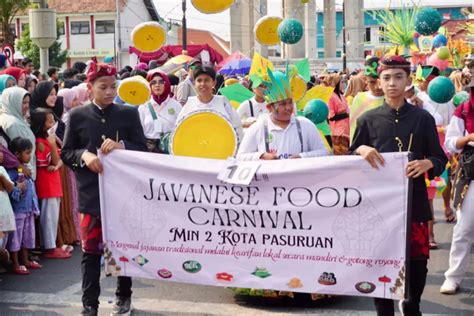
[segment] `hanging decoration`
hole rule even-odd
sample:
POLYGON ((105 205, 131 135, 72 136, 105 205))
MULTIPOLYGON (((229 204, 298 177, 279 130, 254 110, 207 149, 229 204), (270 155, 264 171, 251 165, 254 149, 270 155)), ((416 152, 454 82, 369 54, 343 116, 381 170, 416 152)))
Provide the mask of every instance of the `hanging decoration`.
POLYGON ((207 0, 191 0, 192 5, 199 11, 206 14, 213 14, 222 12, 230 8, 235 1, 236 0, 211 0, 213 1, 207 0))
POLYGON ((254 31, 257 42, 263 45, 270 46, 276 45, 280 43, 280 38, 278 34, 278 28, 283 19, 279 17, 273 16, 264 16, 258 20, 255 26, 254 31))
POLYGON ((154 52, 158 50, 163 46, 166 41, 167 33, 163 26, 162 26, 157 22, 151 21, 153 22, 144 22, 134 27, 131 33, 131 40, 134 47, 141 52, 147 53, 154 52))

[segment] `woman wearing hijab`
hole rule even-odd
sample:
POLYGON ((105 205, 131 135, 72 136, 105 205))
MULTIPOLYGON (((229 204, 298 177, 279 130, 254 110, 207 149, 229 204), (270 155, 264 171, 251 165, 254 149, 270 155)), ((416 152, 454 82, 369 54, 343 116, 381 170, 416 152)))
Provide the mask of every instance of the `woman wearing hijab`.
POLYGON ((77 106, 81 106, 89 103, 89 93, 86 85, 81 85, 70 88, 76 93, 77 99, 77 106))
MULTIPOLYGON (((56 133, 58 146, 61 149, 65 129, 65 125, 62 119, 64 106, 63 103, 63 97, 57 95, 58 93, 58 86, 54 82, 48 81, 40 82, 36 87, 32 95, 31 110, 38 108, 47 108, 53 111, 56 124, 51 128, 50 133, 56 133)), ((71 199, 70 184, 71 180, 67 175, 63 165, 59 170, 61 178, 61 183, 63 190, 63 195, 61 199, 59 218, 57 240, 57 247, 69 252, 73 249, 70 245, 74 244, 77 241, 76 230, 73 217, 73 212, 70 206, 71 204, 71 199)))
POLYGON ((0 95, 2 94, 4 90, 8 88, 16 85, 16 80, 13 76, 5 74, 1 75, 0 76, 0 95))
POLYGON ((30 163, 26 166, 23 166, 23 170, 25 174, 31 173, 32 179, 36 179, 36 158, 34 154, 36 140, 34 135, 26 121, 25 118, 28 114, 30 99, 30 95, 25 89, 17 87, 11 87, 4 90, 2 94, 2 108, 0 111, 0 125, 7 137, 11 140, 20 137, 29 139, 33 145, 32 155, 30 163))
POLYGON ((36 77, 32 76, 28 76, 26 79, 25 88, 30 94, 32 94, 35 88, 38 83, 38 79, 36 77))
POLYGON ((147 146, 150 152, 163 153, 168 153, 167 142, 169 135, 173 130, 177 117, 182 107, 176 100, 170 97, 171 88, 168 77, 164 72, 156 71, 148 75, 147 79, 150 83, 151 92, 151 97, 148 102, 140 106, 138 110, 141 122, 147 142, 147 146))
POLYGON ((22 87, 20 88, 25 88, 26 80, 26 74, 24 69, 16 67, 8 67, 8 68, 1 72, 0 73, 1 74, 5 74, 10 75, 15 78, 16 82, 17 82, 17 86, 22 87))

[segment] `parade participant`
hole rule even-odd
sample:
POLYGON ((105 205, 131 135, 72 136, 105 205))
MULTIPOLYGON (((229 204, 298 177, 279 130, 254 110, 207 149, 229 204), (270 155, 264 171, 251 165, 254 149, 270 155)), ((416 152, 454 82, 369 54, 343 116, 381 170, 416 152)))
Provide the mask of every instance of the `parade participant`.
POLYGON ((0 126, 10 140, 20 137, 29 139, 33 146, 33 154, 30 163, 26 165, 22 165, 23 173, 27 176, 31 176, 34 181, 36 178, 36 164, 35 147, 36 139, 25 119, 29 113, 30 96, 26 90, 18 87, 11 87, 4 90, 2 94, 2 105, 3 107, 0 111, 0 126))
POLYGON ((31 95, 35 89, 35 88, 38 83, 38 79, 36 77, 32 76, 27 76, 25 84, 25 88, 31 95))
POLYGON ((221 113, 226 118, 231 122, 238 135, 239 139, 242 139, 242 125, 239 117, 228 100, 223 96, 213 95, 213 87, 215 86, 216 72, 212 66, 197 66, 194 70, 193 74, 194 82, 194 89, 197 93, 197 97, 190 97, 179 114, 177 120, 177 122, 186 115, 199 110, 207 109, 211 109, 221 113))
POLYGON ((16 67, 8 67, 8 68, 1 72, 0 73, 1 74, 5 74, 10 75, 14 77, 16 81, 16 84, 18 87, 25 88, 26 80, 26 75, 24 69, 16 67))
POLYGON ((58 91, 58 97, 63 97, 64 113, 62 117, 62 121, 67 125, 69 121, 69 113, 71 109, 76 107, 79 105, 79 101, 76 90, 78 89, 72 89, 64 88, 58 91))
POLYGON ((22 67, 24 70, 26 75, 28 76, 32 75, 34 68, 32 60, 28 58, 24 58, 21 63, 22 67))
POLYGON ((0 71, 3 71, 6 67, 7 59, 6 55, 5 55, 2 53, 0 53, 0 71))
POLYGON ((15 85, 16 85, 16 80, 13 76, 5 74, 1 75, 0 76, 0 95, 2 94, 4 90, 15 85))
MULTIPOLYGON (((441 121, 436 120, 436 124, 438 129, 439 140, 445 151, 448 155, 448 151, 444 148, 445 138, 445 130, 450 121, 455 109, 452 100, 443 104, 432 101, 428 94, 428 86, 431 81, 438 76, 440 72, 438 68, 433 66, 421 66, 421 71, 416 78, 416 82, 420 91, 417 95, 425 104, 425 109, 436 118, 438 113, 442 119, 441 121), (426 105, 430 105, 430 107, 426 107, 426 105)), ((450 223, 456 220, 455 214, 451 207, 450 199, 452 186, 449 175, 450 170, 448 168, 448 177, 446 183, 447 185, 442 194, 444 207, 445 218, 446 222, 450 223)), ((433 243, 434 248, 437 248, 436 243, 433 243)))
POLYGON ((81 84, 70 89, 74 91, 75 91, 77 96, 78 106, 82 106, 83 105, 88 104, 89 100, 89 92, 85 83, 81 84))
POLYGON ((177 117, 183 106, 170 96, 171 89, 169 80, 167 75, 159 70, 148 74, 147 79, 149 81, 151 90, 151 97, 149 101, 138 108, 140 119, 147 142, 147 147, 150 152, 161 153, 167 153, 167 140, 174 127, 177 117))
POLYGON ((457 212, 457 222, 453 230, 452 242, 450 251, 449 262, 449 268, 445 273, 445 280, 439 291, 444 294, 454 294, 456 293, 467 270, 469 263, 474 236, 474 184, 473 186, 474 175, 474 79, 467 87, 471 89, 469 101, 462 104, 455 111, 447 130, 445 143, 448 150, 452 153, 461 155, 454 179, 453 190, 454 207, 457 212))
MULTIPOLYGON (((11 254, 13 266, 13 272, 20 275, 25 275, 30 274, 30 270, 35 269, 40 269, 43 267, 37 262, 28 258, 28 249, 35 249, 35 222, 34 218, 40 214, 37 195, 34 181, 30 178, 25 176, 21 168, 14 168, 7 170, 11 180, 15 183, 15 187, 10 194, 12 207, 14 212, 16 224, 16 231, 12 233, 7 244, 7 248, 11 254)), ((28 139, 19 137, 12 140, 11 145, 11 149, 21 163, 25 164, 29 163, 31 158, 33 145, 28 139)))
POLYGON ((44 256, 51 259, 64 259, 69 258, 72 256, 56 246, 56 240, 57 236, 61 198, 63 193, 59 171, 62 165, 60 154, 56 141, 56 135, 47 133, 55 123, 54 116, 50 109, 42 108, 38 108, 31 113, 31 128, 36 137, 36 149, 37 177, 35 183, 41 211, 40 220, 42 245, 45 251, 44 256))
POLYGON ((56 67, 51 67, 47 70, 47 74, 48 76, 50 81, 52 81, 57 84, 58 83, 59 83, 58 71, 56 67))
POLYGON ((329 110, 329 114, 328 118, 331 131, 331 138, 334 155, 343 155, 347 154, 350 142, 349 138, 350 134, 349 107, 343 95, 342 90, 341 75, 336 73, 324 76, 323 82, 325 86, 333 87, 334 91, 331 96, 328 103, 329 110))
MULTIPOLYGON (((114 150, 122 149, 147 151, 146 142, 140 122, 138 112, 135 108, 113 104, 117 91, 115 74, 116 70, 112 65, 91 63, 87 76, 88 86, 92 96, 92 102, 88 105, 77 107, 70 112, 70 122, 67 128, 62 153, 62 157, 66 165, 70 166, 75 171, 79 195, 79 209, 82 214, 81 235, 83 255, 82 262, 82 286, 83 294, 82 298, 83 308, 82 314, 89 315, 97 315, 99 305, 101 258, 103 250, 98 178, 98 173, 102 172, 103 168, 97 154, 99 148, 103 154, 107 154, 114 150)), ((116 296, 116 300, 113 310, 113 314, 128 314, 131 310, 131 292, 132 281, 130 277, 118 277, 116 296)))
POLYGON ((237 110, 237 114, 238 114, 243 124, 243 128, 247 128, 256 122, 257 118, 263 114, 269 113, 268 108, 267 110, 264 94, 265 85, 262 83, 258 84, 258 85, 251 82, 251 88, 256 95, 250 99, 241 103, 237 110))
POLYGON ((358 74, 355 74, 350 77, 348 82, 348 86, 344 94, 344 96, 349 106, 350 108, 351 106, 355 96, 359 93, 364 92, 366 89, 366 84, 362 75, 362 73, 358 74))
POLYGON ((265 92, 267 94, 269 115, 260 119, 248 129, 240 145, 237 157, 244 160, 256 160, 260 159, 267 160, 301 158, 313 157, 320 156, 325 156, 329 154, 320 135, 312 122, 303 117, 296 117, 293 115, 295 107, 292 98, 290 88, 283 79, 270 75, 271 82, 265 92), (283 91, 278 87, 283 87, 283 91))
POLYGON ((197 59, 193 59, 187 66, 188 74, 187 78, 180 82, 176 90, 176 98, 179 103, 184 106, 188 100, 189 97, 196 96, 196 92, 194 88, 193 77, 194 69, 202 65, 201 61, 197 59))
POLYGON ((367 111, 378 107, 382 105, 384 101, 384 94, 382 89, 381 89, 377 70, 379 58, 375 57, 368 57, 365 63, 364 74, 364 79, 367 87, 367 91, 358 93, 354 98, 350 108, 350 139, 353 140, 357 119, 367 111))
MULTIPOLYGON (((383 58, 379 64, 378 70, 381 87, 385 95, 385 101, 383 105, 367 112, 357 120, 357 126, 350 152, 360 155, 369 162, 373 168, 380 169, 385 163, 383 157, 380 153, 388 152, 407 151, 412 153, 411 161, 407 164, 406 175, 413 180, 413 193, 411 197, 412 213, 410 255, 408 267, 408 273, 410 277, 408 281, 409 295, 408 299, 400 302, 402 313, 406 315, 421 315, 420 308, 420 303, 426 280, 427 270, 427 260, 429 256, 427 221, 431 220, 431 215, 424 175, 427 171, 430 178, 440 175, 444 170, 447 160, 446 156, 439 143, 435 122, 429 113, 406 102, 405 97, 405 89, 409 84, 410 64, 405 58, 396 55, 383 58)), ((389 316, 394 314, 393 302, 389 299, 375 298, 375 305, 378 315, 389 316)))

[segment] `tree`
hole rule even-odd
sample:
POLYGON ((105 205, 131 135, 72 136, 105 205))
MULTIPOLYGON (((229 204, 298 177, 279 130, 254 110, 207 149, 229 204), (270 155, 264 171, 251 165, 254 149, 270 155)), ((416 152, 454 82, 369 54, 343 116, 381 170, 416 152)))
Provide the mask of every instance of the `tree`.
MULTIPOLYGON (((40 58, 39 47, 31 41, 29 29, 26 29, 22 34, 21 39, 17 43, 17 48, 21 51, 22 55, 31 59, 35 68, 39 70, 40 64, 40 58)), ((67 58, 67 51, 61 49, 61 43, 57 40, 49 47, 49 62, 50 66, 60 67, 66 62, 67 58)), ((63 22, 57 21, 58 39, 59 37, 59 30, 62 26, 63 22)))
POLYGON ((0 31, 2 35, 0 39, 0 44, 8 43, 13 45, 14 43, 15 36, 10 27, 13 22, 13 18, 22 10, 27 9, 31 1, 27 0, 0 0, 0 31))

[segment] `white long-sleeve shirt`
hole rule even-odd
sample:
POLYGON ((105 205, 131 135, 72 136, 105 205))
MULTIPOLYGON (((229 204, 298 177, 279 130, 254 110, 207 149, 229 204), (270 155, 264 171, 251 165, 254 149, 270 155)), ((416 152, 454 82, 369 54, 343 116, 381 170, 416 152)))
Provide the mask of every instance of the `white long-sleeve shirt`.
POLYGON ((139 106, 138 111, 146 139, 160 139, 162 133, 168 133, 172 132, 178 116, 183 107, 174 99, 169 97, 159 106, 152 98, 146 103, 139 106), (148 105, 150 102, 157 116, 157 120, 154 120, 148 105))
MULTIPOLYGON (((468 136, 465 126, 464 120, 456 116, 453 116, 447 129, 446 134, 445 142, 445 146, 449 152, 454 153, 461 153, 464 148, 457 148, 456 143, 460 137, 468 136)), ((474 147, 474 142, 469 142, 468 145, 474 147)))
POLYGON ((214 95, 212 100, 208 103, 204 103, 199 101, 198 97, 190 97, 182 109, 178 116, 177 121, 178 122, 184 117, 190 113, 205 109, 208 109, 216 111, 222 114, 226 118, 230 121, 236 132, 240 140, 242 140, 243 131, 242 126, 240 119, 238 115, 226 97, 217 95, 214 95))
POLYGON ((260 103, 256 101, 256 100, 254 96, 252 99, 242 102, 236 111, 239 116, 240 117, 242 122, 244 123, 247 118, 253 117, 256 119, 261 115, 265 113, 269 113, 269 111, 266 107, 266 103, 265 101, 260 103), (252 103, 253 111, 253 115, 252 117, 252 112, 250 108, 250 102, 252 103))
POLYGON ((422 100, 423 100, 424 104, 423 108, 429 112, 435 119, 436 125, 441 126, 445 126, 449 125, 451 118, 453 115, 455 108, 452 101, 445 103, 437 103, 431 100, 429 96, 426 92, 422 91, 416 95, 422 100), (442 119, 442 122, 438 122, 439 118, 437 120, 436 114, 440 115, 442 119))
POLYGON ((292 117, 289 125, 284 129, 274 124, 269 115, 265 115, 258 119, 256 123, 249 127, 240 145, 237 156, 238 159, 247 160, 258 160, 266 152, 265 135, 265 123, 268 127, 269 148, 270 152, 274 152, 278 155, 279 159, 287 159, 293 155, 299 155, 303 158, 322 156, 330 155, 321 136, 314 124, 304 117, 292 117), (303 152, 301 152, 301 145, 297 127, 296 120, 300 122, 303 145, 303 152))

